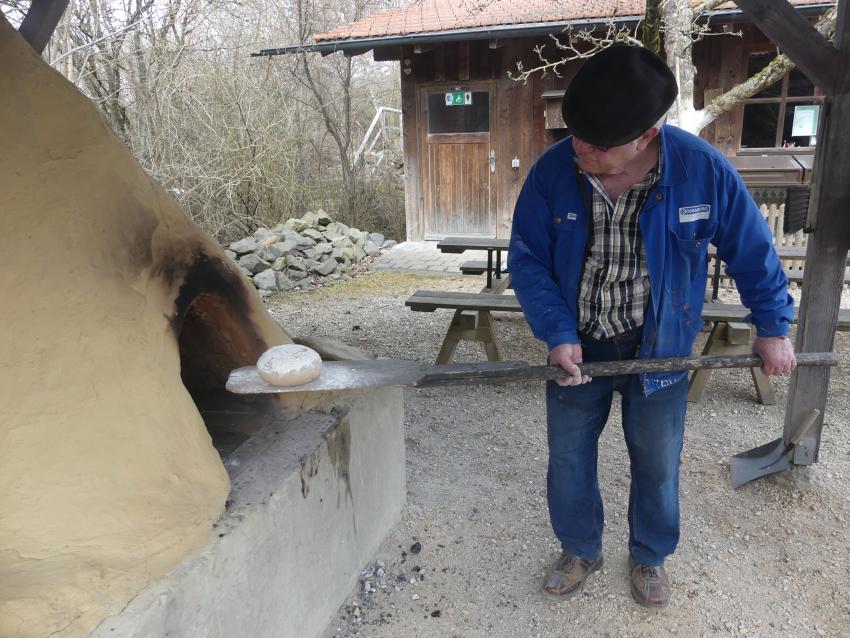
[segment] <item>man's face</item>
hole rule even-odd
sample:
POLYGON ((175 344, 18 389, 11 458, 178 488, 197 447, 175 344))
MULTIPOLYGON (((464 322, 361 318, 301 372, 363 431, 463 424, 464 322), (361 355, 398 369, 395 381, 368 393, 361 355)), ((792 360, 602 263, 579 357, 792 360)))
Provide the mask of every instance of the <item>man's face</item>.
POLYGON ((628 143, 613 147, 598 147, 573 137, 573 145, 575 152, 575 159, 580 168, 585 172, 593 174, 614 174, 622 171, 625 165, 632 161, 647 145, 655 135, 651 135, 656 129, 651 129, 647 133, 628 143))

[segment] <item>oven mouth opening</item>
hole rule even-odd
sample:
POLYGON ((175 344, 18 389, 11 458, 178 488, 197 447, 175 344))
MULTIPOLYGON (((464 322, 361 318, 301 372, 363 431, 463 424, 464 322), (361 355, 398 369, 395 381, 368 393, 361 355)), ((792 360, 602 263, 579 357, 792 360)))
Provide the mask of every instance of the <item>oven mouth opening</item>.
POLYGON ((205 258, 200 258, 187 276, 178 297, 174 325, 177 332, 182 382, 192 398, 223 461, 249 438, 280 416, 280 402, 272 395, 239 395, 228 392, 225 386, 230 371, 236 368, 254 364, 268 346, 252 322, 243 296, 253 292, 231 280, 230 273, 224 274, 205 258))

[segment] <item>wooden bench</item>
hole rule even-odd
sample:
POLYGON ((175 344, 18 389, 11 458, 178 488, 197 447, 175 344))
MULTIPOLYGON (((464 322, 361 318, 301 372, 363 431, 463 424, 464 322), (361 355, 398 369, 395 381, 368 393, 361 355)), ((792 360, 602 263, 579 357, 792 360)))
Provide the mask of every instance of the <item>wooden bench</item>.
MULTIPOLYGON (((710 245, 708 249, 708 258, 715 260, 709 276, 711 281, 710 292, 706 297, 707 302, 718 300, 719 283, 721 278, 729 278, 717 257, 716 246, 710 245)), ((775 249, 781 261, 805 261, 807 248, 799 246, 779 246, 775 249)), ((800 285, 803 283, 804 269, 785 268, 785 272, 789 282, 800 285)), ((844 284, 850 283, 850 274, 844 274, 844 284)), ((850 253, 848 253, 847 264, 850 268, 850 253)))
MULTIPOLYGON (((494 311, 507 312, 522 312, 515 295, 506 294, 450 292, 419 290, 404 302, 413 311, 432 312, 438 309, 454 309, 455 313, 435 363, 449 363, 460 339, 482 342, 490 362, 500 360, 498 343, 490 313, 494 311)), ((701 317, 703 321, 714 324, 702 354, 744 354, 750 352, 754 326, 743 321, 750 313, 748 308, 735 304, 707 303, 703 306, 701 317)), ((772 385, 768 377, 759 369, 753 368, 751 372, 759 401, 766 405, 773 405, 776 401, 772 385)), ((711 376, 711 370, 699 370, 690 379, 688 400, 694 402, 700 399, 711 376)), ((837 331, 850 331, 850 309, 839 310, 837 331)), ((795 308, 794 323, 798 321, 798 308, 795 308)))
POLYGON ((404 303, 414 311, 432 312, 438 309, 473 310, 519 312, 521 308, 515 296, 510 294, 453 292, 418 290, 404 303))
MULTIPOLYGON (((789 283, 795 283, 799 285, 803 284, 804 274, 804 269, 793 269, 785 268, 785 273, 788 279, 789 283)), ((843 283, 846 284, 850 283, 850 273, 845 273, 843 279, 843 283)), ((722 271, 722 276, 726 278, 730 276, 726 273, 724 268, 722 271)))
MULTIPOLYGON (((804 269, 785 269, 785 273, 788 279, 789 283, 795 283, 799 285, 803 284, 804 274, 804 269)), ((843 279, 843 283, 846 284, 850 283, 850 273, 845 272, 843 279)))
POLYGON ((486 290, 501 292, 507 287, 508 283, 502 281, 502 252, 508 250, 509 239, 484 238, 480 237, 446 237, 438 242, 437 249, 444 253, 462 253, 468 250, 487 250, 487 259, 485 271, 487 278, 486 290), (492 283, 494 279, 498 280, 496 284, 492 283))
MULTIPOLYGON (((743 321, 750 312, 746 307, 736 304, 706 303, 701 314, 701 318, 706 322, 729 321, 743 321)), ((839 311, 837 331, 850 331, 850 309, 843 309, 839 311)), ((794 312, 794 323, 798 322, 799 307, 795 307, 794 312)))
POLYGON ((455 312, 436 360, 436 364, 449 363, 460 340, 478 341, 483 344, 489 361, 501 360, 491 313, 493 311, 522 312, 519 303, 514 295, 494 293, 490 292, 474 293, 431 291, 420 290, 415 292, 405 303, 412 311, 432 312, 438 309, 453 309, 455 312))
POLYGON ((488 266, 488 262, 473 260, 462 263, 459 268, 463 275, 469 275, 480 276, 481 274, 488 273, 489 288, 485 286, 483 292, 489 292, 500 293, 511 287, 510 276, 507 271, 506 266, 503 266, 497 277, 492 277, 493 271, 488 266))
MULTIPOLYGON (((749 354, 751 350, 751 339, 754 326, 742 321, 730 321, 726 318, 715 321, 702 352, 703 355, 714 354, 749 354)), ((768 376, 759 368, 751 368, 750 370, 758 401, 764 405, 776 405, 775 392, 768 376)), ((688 402, 696 402, 700 400, 711 377, 711 370, 695 370, 689 381, 688 396, 688 402)), ((710 309, 717 316, 724 317, 715 309, 710 309)), ((748 309, 742 307, 735 307, 744 309, 744 317, 748 309)), ((737 308, 733 314, 738 314, 737 308)))
POLYGON ((467 275, 479 275, 484 274, 487 270, 487 261, 479 261, 473 260, 462 263, 459 268, 462 274, 467 275))
MULTIPOLYGON (((701 314, 703 321, 714 324, 703 349, 703 354, 745 354, 750 352, 754 326, 743 321, 750 313, 748 308, 736 304, 706 303, 701 314)), ((759 402, 765 405, 774 405, 776 401, 771 381, 760 369, 752 368, 751 373, 759 402)), ((688 400, 692 402, 699 401, 712 374, 712 370, 699 370, 692 375, 689 386, 688 400)), ((842 331, 850 330, 850 310, 840 310, 839 314, 837 330, 842 331)), ((798 321, 799 308, 794 309, 794 324, 798 321)))

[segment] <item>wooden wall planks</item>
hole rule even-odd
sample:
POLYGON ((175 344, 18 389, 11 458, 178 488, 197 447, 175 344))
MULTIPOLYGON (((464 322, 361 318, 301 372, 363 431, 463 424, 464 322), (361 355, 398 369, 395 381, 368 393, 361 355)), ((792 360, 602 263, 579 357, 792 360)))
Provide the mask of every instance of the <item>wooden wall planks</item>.
MULTIPOLYGON (((544 90, 564 89, 580 66, 580 62, 570 63, 560 70, 560 77, 550 72, 545 78, 537 74, 523 84, 507 78, 508 71, 515 71, 517 60, 527 69, 540 63, 533 49, 538 44, 547 45, 550 59, 556 56, 551 40, 544 38, 516 38, 498 42, 494 49, 487 40, 447 43, 415 53, 413 47, 404 47, 399 55, 411 61, 409 75, 401 74, 402 108, 404 113, 405 201, 409 240, 417 240, 440 234, 429 226, 422 172, 428 169, 427 159, 425 118, 427 114, 419 96, 421 89, 448 89, 489 83, 492 96, 490 145, 496 156, 496 171, 489 174, 491 220, 488 232, 498 237, 509 237, 514 204, 528 170, 547 147, 567 134, 565 130, 546 130, 544 90), (511 162, 515 157, 519 162, 518 170, 512 169, 511 162)), ((746 69, 745 52, 771 45, 755 27, 744 25, 742 39, 731 35, 706 38, 695 46, 695 59, 698 69, 695 101, 698 107, 708 98, 727 90, 742 80, 746 69)), ((728 155, 735 155, 739 146, 742 109, 739 107, 717 119, 702 135, 728 155)), ((472 215, 469 232, 482 232, 482 220, 471 211, 479 208, 464 207, 455 214, 472 215)))

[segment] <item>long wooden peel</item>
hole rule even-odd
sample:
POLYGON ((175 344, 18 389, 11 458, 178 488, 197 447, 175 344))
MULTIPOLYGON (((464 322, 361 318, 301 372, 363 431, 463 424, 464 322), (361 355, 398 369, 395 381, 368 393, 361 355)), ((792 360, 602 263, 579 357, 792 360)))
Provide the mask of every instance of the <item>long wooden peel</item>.
MULTIPOLYGON (((762 367, 762 360, 757 354, 749 355, 715 355, 674 358, 640 359, 603 362, 583 363, 579 365, 581 374, 592 377, 615 376, 634 374, 687 371, 704 369, 743 368, 762 367)), ((420 386, 444 385, 451 383, 478 383, 520 381, 537 379, 546 380, 568 376, 560 366, 551 365, 543 366, 531 366, 524 362, 506 362, 519 364, 514 368, 496 369, 487 369, 485 364, 469 364, 482 366, 481 370, 466 370, 466 364, 439 366, 428 366, 432 371, 425 374, 415 385, 420 386), (437 370, 442 367, 446 370, 437 370)), ((819 365, 834 366, 839 364, 839 357, 837 353, 797 353, 797 364, 802 366, 819 365)))
MULTIPOLYGON (((315 381, 299 386, 277 386, 269 384, 261 379, 255 366, 242 367, 231 372, 225 388, 231 392, 245 394, 340 391, 397 386, 426 387, 449 385, 493 384, 534 380, 545 380, 568 376, 559 365, 533 366, 523 361, 430 365, 408 360, 392 359, 377 359, 365 361, 336 361, 323 363, 321 375, 315 381)), ((728 368, 745 368, 760 367, 763 361, 756 355, 711 355, 705 356, 584 363, 579 366, 582 374, 593 377, 728 368)), ((839 355, 833 352, 820 353, 797 353, 797 364, 801 366, 835 366, 839 364, 839 355)))

